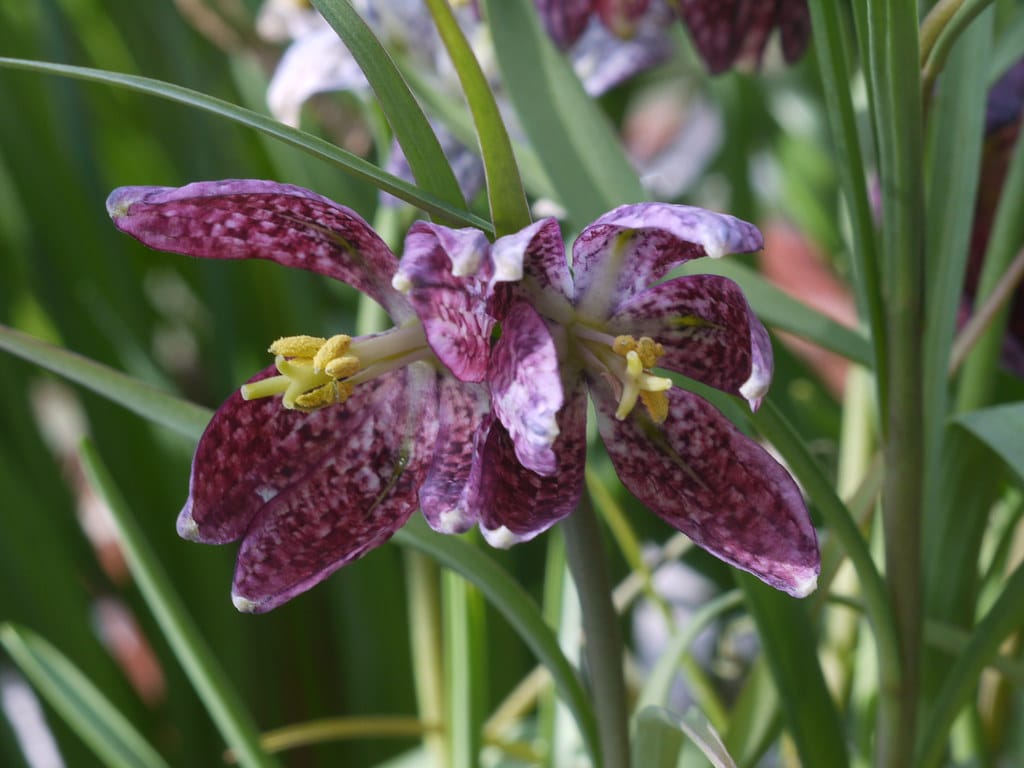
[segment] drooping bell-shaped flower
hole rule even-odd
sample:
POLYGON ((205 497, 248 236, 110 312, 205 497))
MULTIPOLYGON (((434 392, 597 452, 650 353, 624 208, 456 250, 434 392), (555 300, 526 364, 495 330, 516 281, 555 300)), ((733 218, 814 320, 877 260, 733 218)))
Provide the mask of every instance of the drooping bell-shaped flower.
MULTIPOLYGON (((803 597, 815 588, 819 565, 817 538, 801 494, 786 470, 704 399, 680 387, 654 369, 672 371, 744 399, 755 409, 768 389, 773 370, 769 337, 735 283, 715 275, 683 276, 660 282, 673 267, 695 258, 758 250, 763 243, 757 228, 735 218, 692 207, 652 203, 620 207, 585 227, 573 245, 571 274, 556 221, 541 221, 518 233, 513 255, 523 255, 522 280, 499 287, 501 334, 492 351, 488 371, 494 422, 487 437, 485 456, 506 468, 497 479, 506 491, 494 495, 506 505, 482 512, 481 527, 491 544, 504 545, 532 538, 572 511, 582 491, 587 390, 594 401, 601 436, 623 484, 655 513, 718 557, 791 594, 803 597)), ((407 290, 414 307, 432 272, 403 259, 395 284, 407 290)))
MULTIPOLYGON (((179 534, 196 542, 223 543, 241 539, 232 596, 240 611, 267 611, 323 580, 337 569, 385 542, 419 506, 434 529, 447 532, 465 531, 477 521, 489 468, 482 462, 483 442, 490 419, 486 378, 494 318, 489 307, 496 283, 513 277, 491 253, 507 260, 510 246, 500 240, 492 247, 481 232, 418 224, 412 228, 406 248, 435 286, 422 322, 413 303, 391 286, 399 261, 371 227, 353 211, 307 190, 268 181, 199 182, 182 188, 128 187, 113 191, 107 205, 116 226, 153 248, 207 258, 232 259, 261 258, 345 281, 383 305, 396 324, 391 330, 366 336, 286 336, 270 345, 276 363, 255 376, 218 409, 199 442, 193 462, 188 500, 178 519, 179 534)), ((512 254, 511 263, 518 268, 523 257, 512 254)))
POLYGON ((679 13, 689 30, 695 46, 712 74, 720 73, 737 65, 759 67, 772 29, 779 28, 783 55, 788 64, 799 59, 805 51, 810 35, 810 16, 806 0, 674 0, 679 13))

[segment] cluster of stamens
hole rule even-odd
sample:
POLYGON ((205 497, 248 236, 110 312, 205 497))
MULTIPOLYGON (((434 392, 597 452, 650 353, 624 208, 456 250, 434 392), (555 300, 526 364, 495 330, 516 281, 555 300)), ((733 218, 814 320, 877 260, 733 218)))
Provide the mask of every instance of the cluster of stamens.
POLYGON ((633 410, 638 399, 642 402, 653 420, 657 423, 665 422, 668 412, 668 403, 667 391, 673 386, 670 379, 653 375, 650 371, 664 354, 664 347, 649 337, 642 337, 638 340, 628 335, 615 337, 612 347, 612 352, 626 359, 625 375, 621 377, 622 391, 616 412, 616 418, 623 419, 633 410))
POLYGON ((351 338, 346 335, 335 335, 328 339, 304 335, 279 338, 267 350, 276 356, 275 364, 280 375, 247 384, 242 387, 241 394, 246 400, 281 394, 284 408, 311 411, 330 405, 342 403, 352 394, 353 385, 346 380, 360 370, 360 359, 349 352, 351 338))

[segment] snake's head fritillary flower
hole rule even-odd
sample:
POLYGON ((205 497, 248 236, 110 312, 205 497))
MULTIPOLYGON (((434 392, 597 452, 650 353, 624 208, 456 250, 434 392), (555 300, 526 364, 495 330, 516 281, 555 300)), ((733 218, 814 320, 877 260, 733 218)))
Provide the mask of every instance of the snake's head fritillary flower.
POLYGON ((688 28, 697 49, 712 74, 721 73, 739 64, 757 68, 760 64, 770 34, 775 28, 779 30, 784 58, 790 64, 801 58, 807 46, 810 35, 810 17, 806 0, 674 0, 680 15, 688 28))
MULTIPOLYGON (((752 225, 729 216, 685 206, 650 203, 617 208, 586 227, 573 244, 571 274, 557 223, 543 220, 508 239, 510 256, 523 258, 521 280, 502 286, 501 335, 491 353, 488 374, 495 422, 486 443, 508 474, 500 480, 511 489, 529 488, 512 499, 497 493, 507 506, 481 518, 484 535, 498 546, 532 538, 571 512, 581 492, 585 459, 586 391, 595 403, 601 437, 624 485, 650 509, 716 556, 795 596, 807 595, 816 585, 819 557, 816 535, 801 494, 786 470, 704 399, 680 387, 657 370, 674 372, 741 398, 757 409, 770 384, 773 367, 769 337, 735 282, 710 274, 663 279, 675 266, 695 258, 758 250, 762 245, 761 233, 752 225)), ((415 291, 419 282, 414 274, 402 278, 415 291)))
POLYGON ((255 376, 218 409, 199 442, 193 461, 188 500, 177 521, 181 536, 208 544, 242 540, 234 578, 233 601, 241 611, 263 612, 281 604, 387 540, 419 506, 435 530, 461 532, 476 523, 487 497, 479 489, 490 482, 483 456, 490 417, 486 378, 494 319, 490 307, 497 283, 515 276, 492 260, 492 248, 481 232, 419 224, 412 229, 406 251, 432 289, 409 300, 392 286, 399 260, 357 213, 305 189, 262 180, 193 183, 183 188, 129 187, 114 190, 107 203, 115 225, 151 247, 198 257, 226 259, 267 259, 341 280, 373 298, 387 310, 396 324, 391 330, 366 336, 285 336, 269 345, 276 362, 255 376))

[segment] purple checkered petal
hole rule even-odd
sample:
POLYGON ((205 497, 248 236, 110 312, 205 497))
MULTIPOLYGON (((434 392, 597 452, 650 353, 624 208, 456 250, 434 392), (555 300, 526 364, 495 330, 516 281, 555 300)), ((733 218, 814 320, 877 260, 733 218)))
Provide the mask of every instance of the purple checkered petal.
POLYGON ((664 345, 665 353, 658 363, 659 367, 675 371, 726 392, 743 396, 755 411, 769 387, 773 370, 772 348, 766 331, 750 307, 739 286, 728 278, 712 275, 697 275, 677 278, 654 286, 636 295, 617 309, 605 327, 614 335, 649 336, 664 345))
POLYGON ((734 62, 738 50, 737 21, 741 8, 752 0, 677 0, 678 10, 689 31, 695 46, 712 74, 718 74, 728 69, 734 62))
POLYGON ((502 336, 493 348, 488 376, 494 413, 507 430, 514 445, 517 459, 527 470, 548 476, 554 474, 559 467, 553 446, 559 434, 557 415, 564 402, 562 379, 556 347, 548 326, 533 307, 525 300, 514 304, 503 322, 502 336))
POLYGON ((577 307, 584 316, 603 319, 617 306, 662 277, 672 268, 691 259, 707 256, 714 258, 727 254, 757 251, 763 246, 763 237, 755 226, 734 217, 695 207, 660 203, 642 203, 622 206, 602 216, 582 231, 573 247, 577 307))
POLYGON ((673 50, 672 39, 666 32, 672 16, 671 10, 660 0, 650 6, 644 16, 636 21, 635 28, 632 35, 626 39, 616 36, 602 23, 591 23, 569 53, 573 68, 589 96, 599 96, 636 75, 652 68, 671 57, 673 50))
POLYGON ((203 258, 235 259, 256 258, 272 260, 284 266, 308 270, 348 283, 383 305, 397 322, 413 315, 405 300, 391 286, 390 281, 397 268, 397 259, 384 242, 357 213, 313 192, 296 186, 258 180, 232 180, 194 183, 180 188, 152 187, 122 187, 111 192, 106 205, 116 226, 152 248, 203 258))
POLYGON ((593 9, 594 0, 533 0, 546 30, 551 38, 559 47, 566 49, 575 43, 583 32, 593 9))
POLYGON ((489 255, 490 245, 481 231, 470 228, 455 230, 421 221, 414 224, 407 235, 402 261, 393 283, 404 292, 423 324, 428 343, 439 359, 462 381, 479 382, 485 378, 490 348, 490 338, 495 320, 487 311, 487 278, 491 270, 489 255))
POLYGON ((502 275, 508 281, 521 281, 523 290, 536 301, 557 303, 566 311, 572 308, 567 303, 574 293, 564 245, 559 226, 555 219, 548 218, 535 223, 517 233, 500 238, 493 244, 492 253, 496 274, 502 275))
POLYGON ((712 74, 722 73, 740 61, 749 62, 755 67, 759 67, 769 35, 777 25, 781 31, 783 51, 786 61, 792 63, 803 54, 810 36, 810 20, 806 0, 678 0, 679 12, 690 31, 694 44, 712 74))
POLYGON ((778 26, 780 31, 783 54, 786 62, 791 64, 797 61, 805 52, 811 36, 811 26, 810 13, 806 0, 780 0, 775 22, 778 26))
POLYGON ((517 460, 512 439, 499 421, 493 424, 484 449, 481 488, 481 531, 491 546, 503 548, 532 539, 571 513, 577 506, 583 488, 586 453, 586 394, 580 379, 576 379, 576 386, 568 395, 566 404, 558 416, 559 436, 554 445, 558 469, 553 476, 543 476, 527 470, 517 460))
POLYGON ((607 385, 597 381, 593 385, 601 435, 622 483, 651 510, 717 557, 794 596, 803 597, 815 589, 820 560, 816 534, 800 492, 787 471, 756 443, 750 440, 709 403, 689 392, 671 389, 669 415, 664 424, 656 425, 639 407, 623 422, 614 418, 615 401, 607 385))
POLYGON ((424 362, 382 375, 371 384, 360 387, 346 403, 316 412, 331 415, 333 429, 322 437, 332 450, 305 457, 300 470, 288 479, 291 484, 258 500, 258 509, 245 534, 236 565, 232 598, 238 610, 264 613, 317 584, 339 568, 387 541, 405 522, 418 505, 417 490, 431 464, 437 447, 436 372, 424 362))
POLYGON ((489 401, 486 389, 483 385, 462 383, 447 375, 439 375, 438 430, 437 445, 444 448, 436 452, 425 481, 419 492, 421 510, 431 527, 442 533, 463 533, 477 522, 479 514, 478 501, 481 457, 489 419, 489 401))

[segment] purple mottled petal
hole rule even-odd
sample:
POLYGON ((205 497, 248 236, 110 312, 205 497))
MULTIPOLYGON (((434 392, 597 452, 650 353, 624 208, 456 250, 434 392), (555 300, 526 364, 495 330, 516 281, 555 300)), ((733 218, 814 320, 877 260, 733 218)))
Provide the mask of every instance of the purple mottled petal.
POLYGON ((809 9, 805 0, 781 0, 776 20, 780 31, 783 53, 785 61, 791 64, 797 61, 805 52, 811 36, 811 23, 809 9))
POLYGON ((764 245, 761 233, 755 226, 734 217, 695 207, 660 203, 643 203, 622 206, 602 216, 581 232, 573 247, 577 307, 584 316, 602 320, 617 306, 662 277, 672 268, 685 261, 705 256, 715 258, 731 253, 744 253, 758 250, 764 245))
POLYGON ((499 422, 493 423, 484 452, 481 491, 481 530, 488 543, 495 547, 505 548, 532 539, 571 513, 578 503, 582 492, 586 457, 586 394, 580 379, 576 379, 576 384, 558 418, 560 433, 554 447, 558 468, 557 473, 546 477, 527 470, 517 461, 511 437, 499 422))
POLYGON ((489 243, 483 233, 474 229, 454 229, 419 221, 410 228, 406 238, 403 258, 394 282, 407 296, 422 323, 431 349, 456 377, 463 381, 479 382, 485 378, 490 348, 490 337, 495 320, 487 311, 487 287, 477 274, 489 272, 489 243))
POLYGON ((632 35, 626 40, 612 33, 603 23, 590 23, 582 36, 569 52, 573 68, 589 95, 599 96, 636 75, 654 67, 671 57, 674 46, 667 30, 672 13, 661 1, 652 4, 643 17, 636 20, 632 35))
POLYGON ((180 188, 152 187, 123 187, 113 191, 107 201, 107 209, 117 227, 150 247, 196 257, 224 259, 258 258, 271 260, 288 267, 304 269, 346 282, 381 303, 398 322, 413 314, 402 296, 389 284, 397 268, 397 259, 384 242, 357 213, 313 192, 296 186, 258 180, 230 180, 194 183, 180 188))
POLYGON ((759 67, 769 35, 776 26, 780 28, 784 57, 789 64, 800 57, 806 48, 810 33, 810 20, 806 0, 678 0, 679 12, 690 31, 694 44, 712 74, 720 73, 741 62, 748 62, 755 68, 759 67))
POLYGON ((568 302, 558 302, 560 298, 571 299, 573 290, 564 244, 557 220, 549 218, 535 223, 517 233, 500 238, 494 244, 491 251, 496 273, 511 281, 521 280, 523 290, 534 299, 541 301, 556 301, 569 310, 568 302))
POLYGON ((533 0, 546 30, 551 38, 559 47, 566 49, 575 43, 582 33, 593 10, 593 0, 533 0))
POLYGON ((650 509, 712 554, 793 596, 805 596, 815 589, 820 563, 817 537, 798 487, 785 469, 757 444, 745 436, 716 409, 697 395, 675 388, 670 391, 669 418, 661 425, 655 425, 643 410, 638 408, 622 422, 614 418, 615 402, 605 384, 594 383, 600 433, 623 484, 650 509))
POLYGON ((740 6, 751 0, 677 0, 678 10, 689 31, 695 46, 712 74, 718 74, 728 69, 734 62, 738 48, 738 39, 737 22, 740 6))
POLYGON ((606 328, 613 335, 649 336, 664 345, 665 353, 658 363, 658 367, 672 370, 728 393, 744 396, 755 411, 769 387, 773 371, 772 348, 765 329, 750 307, 739 286, 728 278, 712 275, 698 275, 676 278, 643 291, 616 309, 606 328))
POLYGON ((492 352, 488 377, 494 414, 506 428, 515 447, 516 458, 525 468, 543 475, 553 475, 558 467, 553 446, 559 433, 557 415, 564 402, 563 385, 556 346, 546 323, 529 303, 521 301, 513 305, 502 326, 502 334, 492 352))
POLYGON ((483 443, 487 433, 485 419, 489 420, 489 401, 486 388, 482 385, 463 383, 449 376, 439 374, 438 431, 434 458, 419 494, 421 510, 431 527, 442 533, 463 533, 477 522, 479 514, 478 496, 483 443))
POLYGON ((334 430, 319 437, 331 447, 326 453, 317 449, 277 494, 258 501, 259 508, 246 533, 236 564, 233 593, 234 605, 245 612, 265 612, 317 584, 339 568, 387 541, 417 507, 417 490, 432 460, 437 438, 436 393, 436 372, 423 362, 382 375, 371 384, 361 386, 345 404, 319 412, 340 411, 333 419, 334 430))

